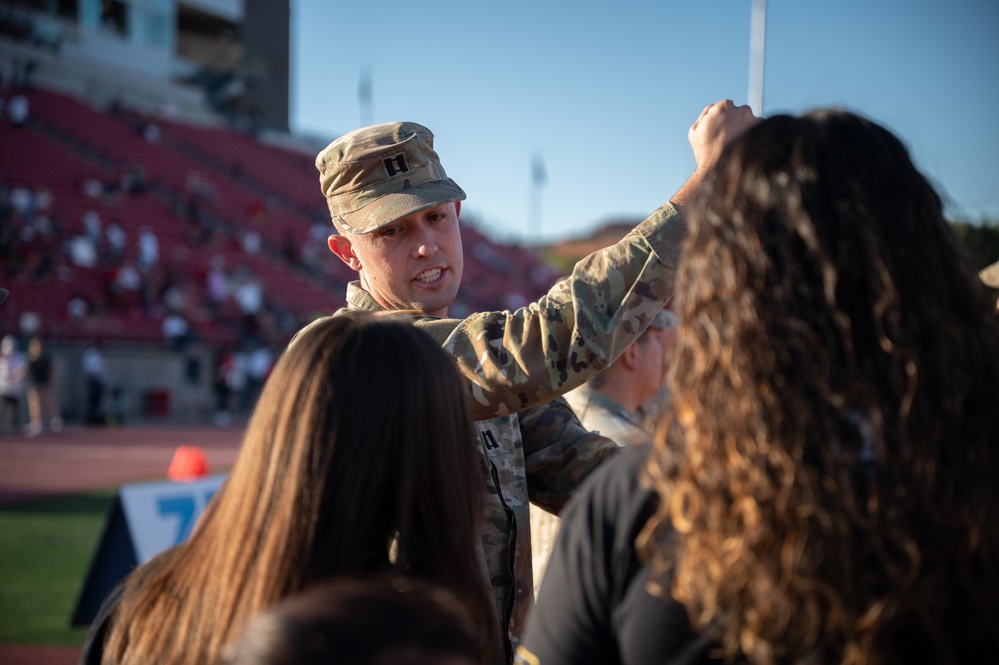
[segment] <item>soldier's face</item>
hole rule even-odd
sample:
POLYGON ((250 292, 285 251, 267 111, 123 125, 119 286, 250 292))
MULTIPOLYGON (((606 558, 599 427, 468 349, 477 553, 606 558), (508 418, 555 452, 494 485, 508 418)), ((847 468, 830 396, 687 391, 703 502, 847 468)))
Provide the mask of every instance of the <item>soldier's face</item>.
POLYGON ((643 335, 642 343, 639 345, 642 355, 640 366, 642 370, 638 379, 642 383, 646 396, 642 401, 651 397, 657 393, 664 383, 673 349, 676 341, 676 330, 671 328, 666 330, 647 330, 643 335))
POLYGON ((359 274, 361 285, 381 306, 389 310, 415 310, 436 316, 446 316, 448 308, 455 298, 460 284, 463 267, 463 254, 458 219, 461 203, 447 203, 400 219, 369 234, 329 237, 330 250, 359 274))

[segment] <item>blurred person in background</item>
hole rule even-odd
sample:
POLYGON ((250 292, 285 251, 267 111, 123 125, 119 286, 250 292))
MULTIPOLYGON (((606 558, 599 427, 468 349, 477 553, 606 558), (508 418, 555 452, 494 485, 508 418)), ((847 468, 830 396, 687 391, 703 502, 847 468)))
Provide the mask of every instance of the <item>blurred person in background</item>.
POLYGON ((582 386, 566 394, 566 400, 587 429, 598 432, 621 446, 645 445, 651 441, 651 431, 646 429, 639 414, 640 407, 661 392, 664 384, 671 354, 675 344, 677 319, 671 311, 664 309, 653 317, 646 331, 625 350, 612 365, 595 376, 582 386))
POLYGON ((693 208, 678 276, 678 341, 670 380, 671 406, 652 449, 630 449, 596 473, 564 515, 562 529, 517 662, 532 665, 586 662, 637 664, 724 662, 838 664, 999 662, 999 497, 994 487, 999 470, 999 321, 965 249, 943 216, 941 198, 914 165, 905 146, 885 128, 847 111, 817 111, 800 117, 776 116, 763 121, 732 143, 705 183, 700 205, 693 208))
POLYGON ((455 596, 472 618, 476 656, 483 661, 496 644, 496 616, 482 572, 482 554, 478 542, 482 508, 481 461, 468 442, 470 427, 462 385, 451 362, 431 337, 408 324, 383 316, 355 313, 323 320, 296 337, 277 364, 253 412, 234 467, 187 542, 168 550, 138 568, 107 598, 89 632, 82 664, 202 664, 215 662, 256 614, 297 593, 335 578, 412 577, 437 585, 455 596))
MULTIPOLYGON (((654 316, 645 332, 629 345, 613 364, 592 378, 588 382, 565 395, 566 401, 576 414, 584 428, 606 437, 619 446, 638 446, 650 443, 654 428, 640 412, 642 407, 654 406, 657 410, 662 407, 663 391, 670 356, 676 339, 676 316, 666 308, 654 316)), ((559 517, 531 505, 532 560, 535 573, 535 593, 539 589, 559 528, 559 517)))
POLYGON ((21 399, 24 394, 25 384, 28 368, 24 356, 17 347, 17 339, 11 335, 6 335, 0 341, 0 432, 4 436, 21 435, 20 420, 21 399))
POLYGON ((105 424, 106 417, 104 401, 107 378, 107 364, 102 349, 103 343, 99 340, 93 340, 84 351, 82 358, 82 366, 86 381, 86 407, 85 422, 89 425, 100 425, 105 424))
POLYGON ((50 430, 54 433, 61 433, 63 425, 60 410, 53 383, 53 366, 51 356, 46 350, 40 337, 34 337, 29 341, 28 354, 28 381, 27 396, 30 421, 26 428, 26 435, 32 437, 41 434, 44 429, 44 416, 48 416, 50 430))

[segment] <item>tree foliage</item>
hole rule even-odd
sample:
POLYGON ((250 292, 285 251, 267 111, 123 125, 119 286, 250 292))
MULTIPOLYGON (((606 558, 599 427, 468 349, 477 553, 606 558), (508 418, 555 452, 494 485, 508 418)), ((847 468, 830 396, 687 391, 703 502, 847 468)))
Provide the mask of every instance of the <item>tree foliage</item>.
POLYGON ((984 219, 979 223, 975 223, 964 220, 959 220, 952 223, 953 228, 971 253, 977 269, 980 270, 999 260, 999 220, 990 220, 984 219))

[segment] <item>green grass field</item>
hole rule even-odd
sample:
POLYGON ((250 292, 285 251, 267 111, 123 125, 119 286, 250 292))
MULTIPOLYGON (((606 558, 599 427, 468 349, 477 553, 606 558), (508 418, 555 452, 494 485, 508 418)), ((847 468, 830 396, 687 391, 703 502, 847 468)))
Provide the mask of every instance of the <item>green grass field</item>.
POLYGON ((74 646, 82 645, 86 632, 85 628, 71 629, 69 623, 89 565, 102 531, 106 509, 116 490, 108 490, 72 496, 47 499, 10 506, 0 506, 0 644, 16 644, 74 646))

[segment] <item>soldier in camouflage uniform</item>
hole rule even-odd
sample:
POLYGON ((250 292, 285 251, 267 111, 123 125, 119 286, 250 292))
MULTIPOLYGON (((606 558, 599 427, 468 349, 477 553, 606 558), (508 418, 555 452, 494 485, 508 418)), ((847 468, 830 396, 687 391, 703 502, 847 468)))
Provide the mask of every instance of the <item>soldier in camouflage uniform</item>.
MULTIPOLYGON (((644 333, 623 352, 612 365, 581 386, 565 394, 564 398, 577 416, 584 428, 612 440, 619 446, 638 446, 650 443, 654 427, 643 423, 642 407, 660 410, 665 400, 665 377, 668 366, 668 359, 676 339, 676 316, 665 308, 655 315, 644 333)), ((541 580, 548 563, 560 523, 559 517, 532 505, 530 510, 533 566, 535 595, 539 589, 541 580)))
POLYGON ((393 123, 358 129, 333 142, 316 157, 321 186, 338 233, 329 237, 331 251, 358 273, 359 280, 348 285, 346 309, 409 311, 416 324, 437 338, 468 382, 469 406, 485 461, 485 480, 488 489, 483 538, 485 565, 494 591, 504 644, 494 660, 509 663, 533 598, 529 501, 558 513, 577 485, 603 460, 617 450, 613 442, 584 430, 563 400, 557 398, 609 365, 643 330, 672 295, 679 248, 686 229, 678 210, 693 194, 704 170, 716 159, 725 141, 737 131, 743 112, 726 102, 706 108, 690 132, 700 169, 674 197, 616 245, 587 258, 537 302, 512 312, 476 313, 462 320, 446 318, 460 284, 463 262, 458 216, 465 194, 442 168, 429 130, 412 122, 393 123))
POLYGON ((662 392, 672 349, 675 344, 677 318, 671 311, 664 309, 654 317, 647 330, 621 354, 612 365, 582 386, 567 393, 565 399, 587 429, 601 434, 621 446, 636 446, 650 443, 652 433, 642 421, 640 408, 662 392))

